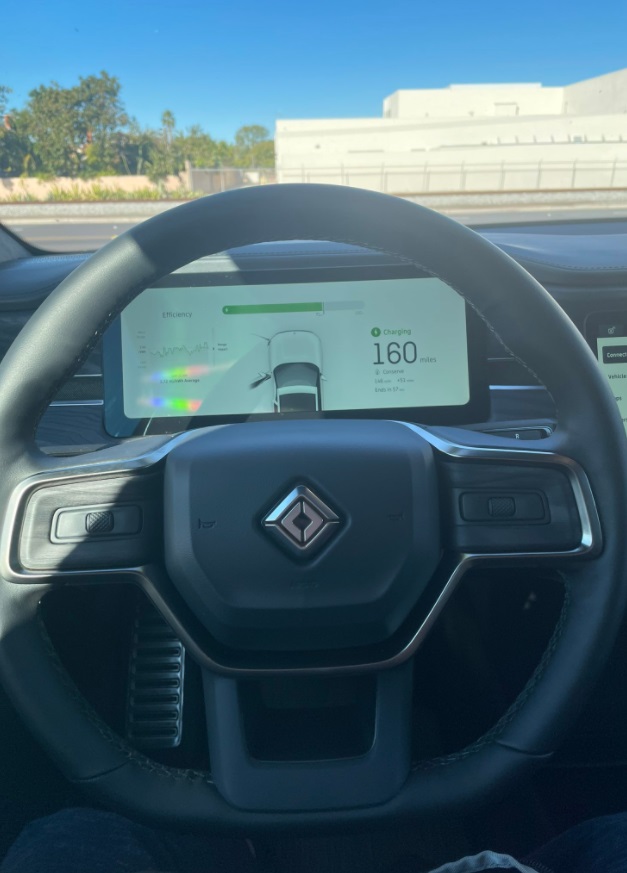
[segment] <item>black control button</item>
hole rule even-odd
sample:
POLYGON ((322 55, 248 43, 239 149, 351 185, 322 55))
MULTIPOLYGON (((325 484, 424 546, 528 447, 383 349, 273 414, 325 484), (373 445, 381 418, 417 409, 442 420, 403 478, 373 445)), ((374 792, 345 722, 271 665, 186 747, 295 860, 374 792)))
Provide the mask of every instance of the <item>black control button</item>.
POLYGON ((463 493, 460 498, 460 510, 463 519, 467 521, 482 521, 491 520, 489 505, 490 494, 483 492, 463 493))
POLYGON ((517 494, 515 497, 516 506, 515 519, 523 521, 544 521, 547 516, 546 508, 542 497, 539 493, 530 492, 517 494))
POLYGON ((516 512, 516 503, 513 497, 506 496, 499 497, 492 497, 488 499, 488 510, 491 517, 498 519, 509 518, 515 516, 516 512))
POLYGON ((85 526, 86 532, 90 535, 109 533, 114 530, 114 514, 109 510, 103 511, 87 512, 85 518, 85 526))
POLYGON ((465 492, 460 497, 460 512, 462 519, 469 522, 516 523, 539 523, 549 520, 545 500, 539 492, 521 492, 496 494, 487 491, 465 492))
POLYGON ((132 536, 139 534, 142 528, 142 511, 140 507, 135 505, 123 506, 94 506, 75 508, 60 509, 55 512, 52 522, 51 537, 52 542, 85 541, 100 538, 116 538, 132 536))

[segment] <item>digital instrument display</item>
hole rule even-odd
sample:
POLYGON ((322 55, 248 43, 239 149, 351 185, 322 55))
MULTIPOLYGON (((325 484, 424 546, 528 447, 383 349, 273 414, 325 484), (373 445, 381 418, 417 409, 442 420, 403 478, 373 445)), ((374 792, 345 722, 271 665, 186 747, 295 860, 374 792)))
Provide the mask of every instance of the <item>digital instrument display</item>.
POLYGON ((627 434, 627 311, 617 312, 596 313, 589 316, 586 322, 586 331, 587 337, 597 357, 600 366, 607 378, 616 400, 627 434))
POLYGON ((209 284, 208 276, 178 274, 178 286, 147 288, 124 309, 105 345, 106 415, 108 431, 122 434, 119 422, 153 422, 179 419, 239 420, 250 417, 303 416, 378 410, 465 408, 472 400, 466 302, 443 281, 429 276, 342 281, 282 282, 278 284, 209 284))

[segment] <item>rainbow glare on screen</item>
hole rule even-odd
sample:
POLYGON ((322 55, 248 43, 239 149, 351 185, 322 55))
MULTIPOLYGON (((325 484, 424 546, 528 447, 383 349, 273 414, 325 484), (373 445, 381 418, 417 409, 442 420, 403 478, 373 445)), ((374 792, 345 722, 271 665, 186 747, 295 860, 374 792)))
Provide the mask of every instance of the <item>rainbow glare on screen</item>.
POLYGON ((149 377, 150 381, 155 382, 160 382, 164 380, 172 380, 198 377, 209 372, 209 367, 205 365, 191 365, 186 366, 171 368, 154 372, 149 377))
POLYGON ((195 413, 200 407, 203 401, 194 399, 176 398, 153 397, 142 400, 143 404, 156 409, 166 409, 182 413, 195 413))

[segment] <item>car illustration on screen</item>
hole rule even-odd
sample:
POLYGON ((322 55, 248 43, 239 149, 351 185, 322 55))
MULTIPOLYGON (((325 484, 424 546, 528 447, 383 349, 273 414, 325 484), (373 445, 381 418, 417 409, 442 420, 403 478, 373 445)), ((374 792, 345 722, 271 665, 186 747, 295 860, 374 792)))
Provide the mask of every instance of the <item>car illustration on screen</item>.
POLYGON ((274 383, 274 411, 279 412, 316 412, 322 410, 322 346, 319 337, 310 331, 293 330, 277 333, 269 341, 270 372, 274 383))

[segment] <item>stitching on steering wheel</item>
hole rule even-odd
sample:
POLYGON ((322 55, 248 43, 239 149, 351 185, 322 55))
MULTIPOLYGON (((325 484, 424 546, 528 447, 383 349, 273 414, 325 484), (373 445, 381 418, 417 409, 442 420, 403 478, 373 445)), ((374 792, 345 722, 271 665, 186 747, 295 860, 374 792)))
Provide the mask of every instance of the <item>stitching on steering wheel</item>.
POLYGON ((513 720, 516 715, 522 708, 537 686, 548 666, 564 630, 571 602, 570 583, 562 577, 564 585, 564 598, 560 615, 548 644, 535 670, 523 689, 497 723, 478 739, 460 751, 419 762, 413 769, 417 770, 446 765, 469 757, 476 752, 498 739, 505 729, 513 720))
MULTIPOLYGON (((109 728, 81 693, 62 664, 48 634, 42 619, 38 613, 37 620, 45 651, 66 690, 85 716, 107 743, 121 753, 127 761, 146 771, 169 778, 191 782, 202 780, 209 785, 213 784, 209 773, 191 768, 187 769, 176 768, 158 763, 135 750, 109 728)), ((565 579, 565 594, 561 613, 550 640, 532 676, 513 703, 495 725, 477 740, 458 752, 419 762, 413 770, 419 770, 448 765, 471 756, 497 739, 524 705, 543 675, 556 648, 565 626, 571 599, 568 584, 565 579)), ((39 407, 33 431, 34 437, 40 419, 50 402, 73 369, 80 365, 93 349, 108 326, 130 301, 147 286, 141 283, 132 287, 108 314, 103 322, 96 328, 90 341, 76 360, 54 383, 39 407)), ((447 281, 448 285, 473 309, 490 331, 507 350, 537 381, 542 382, 532 368, 509 348, 498 332, 479 309, 459 288, 447 281)), ((333 240, 386 254, 415 267, 435 278, 441 278, 417 261, 384 248, 373 248, 351 239, 333 240)), ((253 245, 266 241, 261 237, 246 244, 253 245)), ((556 407, 555 398, 550 394, 556 407)))
MULTIPOLYGON (((122 753, 127 760, 144 770, 170 778, 192 782, 201 779, 209 784, 213 784, 209 773, 191 768, 184 769, 167 766, 143 755, 129 745, 107 725, 88 702, 73 681, 62 663, 50 638, 42 618, 39 612, 36 619, 43 643, 45 653, 48 657, 65 689, 80 708, 81 712, 97 730, 104 740, 118 751, 122 753)), ((91 778, 97 779, 100 773, 91 778)))
POLYGON ((59 378, 55 380, 51 388, 38 408, 32 433, 34 439, 41 419, 53 398, 71 375, 87 358, 96 345, 107 328, 128 303, 132 301, 146 286, 142 283, 133 287, 125 296, 114 309, 109 312, 104 322, 95 329, 92 339, 85 346, 83 350, 59 378))
MULTIPOLYGON (((37 622, 44 646, 44 651, 49 658, 63 685, 83 714, 98 731, 104 740, 122 754, 128 762, 157 775, 190 783, 201 780, 210 785, 214 784, 209 772, 188 768, 176 768, 165 765, 143 755, 129 745, 104 722, 78 689, 63 665, 53 645, 42 618, 38 612, 37 622)), ((512 721, 530 696, 543 675, 559 642, 565 626, 571 600, 569 582, 564 579, 565 590, 561 613, 550 640, 532 676, 510 707, 492 728, 475 741, 460 751, 420 762, 412 768, 414 772, 452 764, 469 757, 495 741, 512 721)), ((103 774, 97 774, 94 779, 103 774)))

